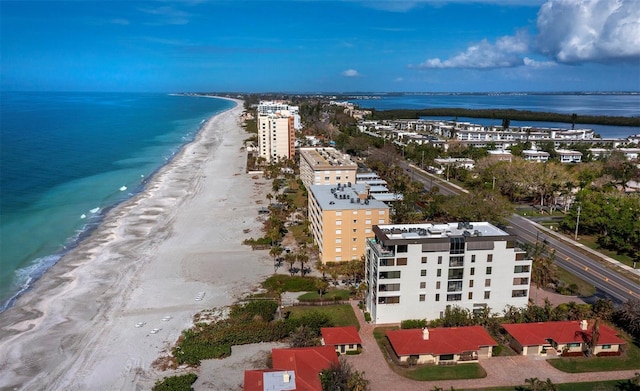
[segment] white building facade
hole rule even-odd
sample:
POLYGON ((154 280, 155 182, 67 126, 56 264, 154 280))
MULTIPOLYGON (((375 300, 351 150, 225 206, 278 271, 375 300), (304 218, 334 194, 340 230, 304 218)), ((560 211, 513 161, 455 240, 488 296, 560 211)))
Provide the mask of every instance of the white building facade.
POLYGON ((367 240, 366 253, 366 281, 368 285, 366 305, 374 323, 397 323, 407 319, 440 319, 448 306, 456 306, 473 311, 489 307, 491 311, 500 313, 508 305, 524 308, 528 302, 532 261, 526 258, 524 250, 518 249, 515 237, 486 222, 468 223, 380 225, 373 227, 375 237, 367 240))
POLYGON ((356 178, 357 164, 352 161, 349 155, 341 153, 334 148, 324 147, 319 148, 300 148, 299 152, 300 156, 300 178, 307 188, 312 185, 330 185, 356 183, 356 178))

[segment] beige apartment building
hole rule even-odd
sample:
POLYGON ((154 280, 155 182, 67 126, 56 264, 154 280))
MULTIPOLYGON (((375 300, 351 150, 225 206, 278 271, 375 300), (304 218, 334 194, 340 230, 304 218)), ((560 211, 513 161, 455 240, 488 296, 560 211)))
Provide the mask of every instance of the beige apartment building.
POLYGON ((330 185, 356 183, 356 178, 357 164, 352 161, 349 156, 338 151, 334 148, 300 148, 300 178, 308 190, 311 185, 330 185))
POLYGON ((265 158, 267 162, 272 162, 280 158, 292 159, 294 155, 295 134, 294 117, 284 110, 283 112, 264 114, 258 114, 258 145, 260 157, 265 158))
POLYGON ((308 211, 311 230, 315 243, 319 249, 320 260, 324 263, 348 261, 361 258, 365 253, 366 239, 374 236, 372 225, 389 224, 389 207, 382 202, 371 198, 366 185, 346 184, 338 184, 336 185, 310 185, 308 193, 308 211))

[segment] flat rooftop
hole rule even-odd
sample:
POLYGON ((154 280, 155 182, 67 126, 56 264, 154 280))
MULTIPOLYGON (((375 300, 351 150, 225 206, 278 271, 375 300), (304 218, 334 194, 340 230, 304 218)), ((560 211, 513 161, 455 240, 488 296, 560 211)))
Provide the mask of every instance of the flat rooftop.
POLYGON ((352 169, 357 169, 357 163, 353 162, 348 154, 344 154, 338 151, 334 148, 326 147, 320 148, 301 148, 300 151, 301 158, 308 162, 311 167, 315 170, 320 170, 352 169))
POLYGON ((314 185, 310 186, 310 190, 320 206, 324 210, 333 210, 388 209, 388 206, 382 202, 370 197, 366 198, 367 191, 365 185, 351 184, 351 186, 347 185, 314 185))
POLYGON ((487 222, 451 222, 453 223, 433 224, 429 223, 413 224, 399 224, 377 225, 378 229, 389 239, 402 239, 443 238, 453 236, 510 236, 508 233, 487 222))

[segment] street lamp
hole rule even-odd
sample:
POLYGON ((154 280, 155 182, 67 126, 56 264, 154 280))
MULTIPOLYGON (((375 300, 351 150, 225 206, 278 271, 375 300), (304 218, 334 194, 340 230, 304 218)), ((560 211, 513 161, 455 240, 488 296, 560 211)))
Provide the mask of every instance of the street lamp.
POLYGON ((577 237, 578 237, 579 219, 580 219, 581 205, 578 205, 577 212, 576 228, 575 229, 574 240, 578 240, 577 237))

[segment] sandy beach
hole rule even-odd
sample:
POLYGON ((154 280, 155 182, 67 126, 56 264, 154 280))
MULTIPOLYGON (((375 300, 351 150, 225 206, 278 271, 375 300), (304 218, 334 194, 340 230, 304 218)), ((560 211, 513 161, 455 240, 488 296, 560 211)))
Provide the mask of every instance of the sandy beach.
POLYGON ((239 122, 243 102, 237 101, 236 107, 209 119, 194 141, 185 146, 177 156, 154 176, 143 192, 109 212, 100 227, 45 274, 30 291, 18 299, 14 306, 0 315, 0 389, 51 390, 127 390, 150 389, 156 379, 173 373, 157 372, 151 363, 170 348, 183 330, 191 326, 193 315, 201 310, 230 304, 274 271, 267 251, 254 251, 240 243, 247 237, 261 235, 257 211, 267 192, 264 178, 254 179, 245 172, 246 158, 241 142, 247 137, 239 122))

